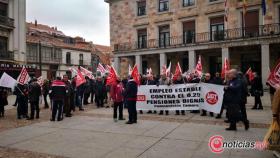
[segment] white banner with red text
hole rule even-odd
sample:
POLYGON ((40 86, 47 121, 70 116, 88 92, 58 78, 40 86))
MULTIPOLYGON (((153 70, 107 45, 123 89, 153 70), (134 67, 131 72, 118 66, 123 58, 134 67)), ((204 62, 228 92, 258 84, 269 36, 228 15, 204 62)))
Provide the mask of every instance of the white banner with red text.
POLYGON ((137 101, 137 110, 196 110, 203 109, 207 111, 216 113, 220 113, 221 108, 223 99, 224 90, 224 86, 204 83, 197 83, 193 84, 187 84, 169 85, 171 86, 165 85, 158 85, 160 86, 152 85, 143 85, 138 88, 137 101))

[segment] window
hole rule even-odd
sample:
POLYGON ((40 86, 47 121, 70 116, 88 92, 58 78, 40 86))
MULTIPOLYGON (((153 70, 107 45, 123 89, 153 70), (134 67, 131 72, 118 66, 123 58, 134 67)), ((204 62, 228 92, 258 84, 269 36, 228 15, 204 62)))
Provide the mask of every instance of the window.
POLYGON ((70 66, 71 62, 71 54, 72 53, 68 52, 66 54, 66 64, 69 64, 70 66))
POLYGON ((224 38, 224 18, 223 16, 221 17, 211 18, 210 21, 210 40, 213 41, 223 40, 224 38))
POLYGON ((42 60, 45 61, 51 61, 52 54, 52 50, 54 50, 50 47, 46 47, 42 46, 41 49, 42 49, 41 54, 42 52, 42 60))
POLYGON ((183 7, 192 6, 195 4, 195 0, 183 0, 183 7))
POLYGON ((159 0, 159 12, 168 11, 169 9, 169 0, 159 0))
POLYGON ((37 61, 37 47, 38 49, 37 45, 31 44, 27 44, 27 60, 33 61, 37 61))
POLYGON ((138 35, 138 47, 139 49, 143 48, 147 48, 147 29, 142 29, 137 31, 138 35))
POLYGON ((7 51, 8 49, 7 50, 8 43, 8 39, 5 37, 0 37, 0 57, 4 57, 3 58, 7 57, 8 53, 7 51))
POLYGON ((83 65, 83 54, 80 54, 79 57, 79 65, 83 65))
POLYGON ((184 22, 183 25, 183 40, 184 44, 190 43, 194 43, 195 41, 195 21, 187 21, 189 22, 184 22))
POLYGON ((7 16, 8 12, 8 5, 5 3, 1 3, 0 1, 0 16, 7 16))
POLYGON ((170 45, 170 34, 169 25, 164 25, 166 26, 160 26, 159 29, 159 47, 165 47, 170 45))
POLYGON ((138 16, 141 16, 146 15, 146 0, 141 0, 137 2, 138 14, 138 16))
POLYGON ((243 20, 242 18, 242 24, 243 28, 245 26, 245 28, 243 29, 245 33, 244 32, 245 37, 255 37, 259 35, 259 11, 255 10, 257 11, 247 11, 245 15, 245 25, 244 23, 244 17, 242 16, 243 20))

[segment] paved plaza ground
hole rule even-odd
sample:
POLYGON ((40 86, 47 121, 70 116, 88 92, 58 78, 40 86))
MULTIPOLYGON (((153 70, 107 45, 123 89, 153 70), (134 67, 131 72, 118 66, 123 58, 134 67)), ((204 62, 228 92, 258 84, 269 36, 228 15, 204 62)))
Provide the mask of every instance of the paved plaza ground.
MULTIPOLYGON (((252 128, 245 132, 243 125, 239 124, 238 130, 234 132, 225 131, 226 125, 222 119, 218 120, 208 116, 203 118, 197 114, 193 114, 187 113, 186 116, 175 116, 173 112, 168 116, 161 116, 153 114, 147 114, 139 115, 139 120, 137 124, 130 125, 126 125, 124 121, 119 121, 115 123, 112 118, 112 108, 95 109, 93 105, 88 105, 85 112, 76 114, 71 118, 66 118, 61 122, 51 122, 46 119, 16 128, 9 128, 0 132, 0 157, 16 157, 11 155, 18 153, 17 157, 48 157, 95 158, 137 158, 208 158, 213 157, 236 158, 240 157, 249 158, 274 158, 272 151, 244 150, 226 150, 221 154, 215 154, 210 151, 208 145, 209 138, 214 135, 222 135, 226 141, 231 140, 235 140, 262 141, 270 123, 271 119, 271 112, 268 96, 263 97, 265 104, 265 109, 262 111, 251 110, 252 102, 252 98, 249 99, 248 110, 248 115, 252 128), (25 152, 25 156, 20 154, 25 152)), ((16 111, 11 106, 7 112, 16 111)), ((50 110, 42 110, 42 113, 48 114, 50 110)), ((0 126, 5 120, 0 120, 0 126)), ((6 116, 11 118, 11 115, 6 116)), ((127 111, 125 115, 127 118, 127 111)))

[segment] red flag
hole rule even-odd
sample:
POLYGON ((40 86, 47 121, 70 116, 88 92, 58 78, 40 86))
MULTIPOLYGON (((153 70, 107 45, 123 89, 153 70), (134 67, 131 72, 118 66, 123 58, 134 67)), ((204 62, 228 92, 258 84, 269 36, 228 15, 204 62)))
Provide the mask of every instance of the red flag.
POLYGON ((76 81, 76 87, 78 87, 82 84, 86 82, 86 81, 82 74, 80 70, 78 68, 77 72, 76 81))
POLYGON ((21 71, 20 74, 17 79, 18 83, 22 85, 27 84, 30 79, 30 77, 25 67, 23 66, 21 71))
POLYGON ((199 77, 203 76, 202 75, 202 66, 201 57, 200 55, 196 66, 195 72, 198 73, 199 77))
POLYGON ((110 69, 109 74, 107 78, 106 85, 111 85, 116 83, 117 79, 117 74, 114 68, 112 67, 110 67, 110 69))
POLYGON ((278 88, 280 88, 280 60, 279 58, 278 63, 276 66, 271 72, 267 81, 268 84, 277 89, 278 88))
POLYGON ((247 70, 246 75, 248 75, 250 83, 254 78, 254 75, 252 70, 251 67, 247 70))
POLYGON ((133 68, 132 73, 131 71, 131 75, 137 84, 140 85, 140 74, 139 74, 137 65, 136 64, 133 68))
POLYGON ((226 72, 230 70, 230 66, 229 62, 227 58, 226 57, 224 63, 221 74, 221 78, 225 78, 225 76, 226 72))
POLYGON ((177 80, 178 77, 182 75, 182 72, 179 61, 176 66, 175 72, 173 78, 174 81, 177 80))

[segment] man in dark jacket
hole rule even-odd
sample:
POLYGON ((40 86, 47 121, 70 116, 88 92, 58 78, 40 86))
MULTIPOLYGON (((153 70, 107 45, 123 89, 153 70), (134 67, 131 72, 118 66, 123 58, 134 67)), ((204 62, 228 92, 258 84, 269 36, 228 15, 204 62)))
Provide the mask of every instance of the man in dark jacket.
MULTIPOLYGON (((225 91, 224 98, 224 103, 228 113, 228 118, 230 123, 230 127, 225 129, 231 131, 237 131, 236 124, 241 118, 240 106, 242 99, 242 82, 237 77, 237 71, 234 69, 233 69, 229 71, 227 76, 228 76, 229 81, 227 86, 226 84, 224 91, 225 91)), ((246 125, 249 125, 244 123, 245 124, 245 128, 247 131, 249 127, 246 125)))
POLYGON ((65 83, 65 87, 68 92, 64 97, 64 108, 63 106, 64 112, 66 117, 70 117, 72 116, 71 111, 71 106, 70 104, 71 100, 70 96, 72 92, 73 91, 72 86, 68 78, 68 75, 63 75, 63 82, 65 83))
MULTIPOLYGON (((184 84, 184 81, 181 75, 177 77, 177 79, 172 83, 175 84, 184 84)), ((176 110, 176 115, 180 115, 180 111, 178 110, 176 110)), ((184 115, 185 115, 185 110, 181 110, 181 114, 184 115)))
POLYGON ((32 81, 32 82, 29 87, 29 99, 31 110, 30 118, 27 119, 29 120, 33 120, 34 118, 34 114, 36 110, 36 119, 39 119, 39 111, 40 113, 39 105, 39 101, 41 94, 41 88, 39 84, 38 85, 37 80, 35 77, 32 81))
POLYGON ((241 82, 241 88, 242 86, 241 93, 241 101, 240 105, 241 115, 242 117, 241 118, 244 123, 245 125, 246 123, 246 127, 249 128, 249 122, 247 118, 246 106, 247 102, 247 96, 249 95, 247 86, 248 86, 247 82, 247 78, 244 76, 242 72, 238 72, 238 78, 241 82))
POLYGON ((90 87, 91 89, 90 83, 91 85, 90 80, 88 76, 85 76, 86 81, 84 85, 85 90, 84 93, 83 104, 85 105, 89 104, 88 100, 90 96, 91 91, 90 87))
MULTIPOLYGON (((210 73, 206 73, 205 76, 204 83, 213 83, 213 81, 211 79, 211 74, 210 73)), ((203 109, 202 110, 201 116, 207 116, 207 111, 203 109)), ((210 112, 210 116, 213 117, 214 115, 214 113, 212 112, 210 112)))
POLYGON ((137 123, 137 113, 136 108, 137 94, 138 90, 137 83, 132 79, 134 78, 130 78, 130 79, 127 84, 126 87, 124 94, 124 96, 127 102, 129 118, 128 122, 126 122, 126 124, 130 124, 137 123))
POLYGON ((42 87, 42 91, 44 99, 45 106, 43 107, 46 109, 50 108, 49 107, 49 105, 47 99, 47 98, 49 91, 50 84, 48 80, 44 80, 43 86, 42 87))
MULTIPOLYGON (((148 74, 147 77, 147 79, 145 85, 156 85, 157 84, 152 74, 148 74)), ((153 113, 156 114, 157 112, 155 109, 152 113, 152 109, 151 111, 150 109, 147 113, 149 114, 153 113)))
POLYGON ((60 77, 57 77, 57 79, 53 81, 53 82, 50 88, 50 96, 53 102, 52 112, 52 116, 51 121, 55 121, 56 115, 58 110, 58 114, 57 121, 61 121, 63 119, 62 114, 63 110, 64 98, 67 93, 66 87, 64 82, 62 81, 60 77))
POLYGON ((106 87, 104 82, 100 76, 96 78, 98 79, 97 80, 95 86, 95 96, 96 104, 98 108, 103 107, 104 107, 104 100, 106 91, 106 87))
POLYGON ((254 78, 251 83, 251 95, 255 97, 255 103, 253 108, 251 109, 258 109, 262 110, 263 108, 261 100, 261 96, 263 96, 263 86, 261 78, 256 74, 258 73, 254 73, 254 78))

